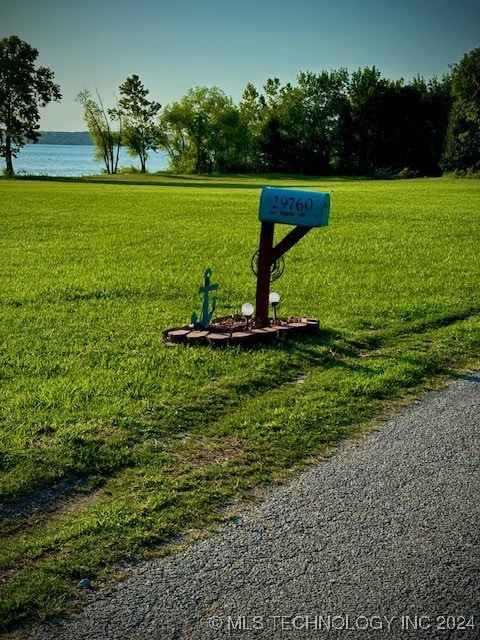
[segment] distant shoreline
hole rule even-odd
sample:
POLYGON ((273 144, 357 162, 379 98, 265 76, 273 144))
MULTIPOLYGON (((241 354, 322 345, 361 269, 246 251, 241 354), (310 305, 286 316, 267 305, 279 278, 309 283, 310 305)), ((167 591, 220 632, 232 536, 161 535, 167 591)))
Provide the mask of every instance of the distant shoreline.
POLYGON ((90 133, 87 131, 76 132, 66 131, 41 131, 41 136, 37 144, 64 145, 74 145, 93 146, 93 142, 90 133))

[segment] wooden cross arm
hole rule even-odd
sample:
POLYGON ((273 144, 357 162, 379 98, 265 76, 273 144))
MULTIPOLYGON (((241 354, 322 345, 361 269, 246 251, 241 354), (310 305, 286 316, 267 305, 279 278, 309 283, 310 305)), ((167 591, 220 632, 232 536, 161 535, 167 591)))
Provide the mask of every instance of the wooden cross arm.
POLYGON ((272 264, 291 248, 303 237, 310 231, 312 227, 302 226, 296 226, 274 247, 272 247, 269 253, 270 263, 272 264))

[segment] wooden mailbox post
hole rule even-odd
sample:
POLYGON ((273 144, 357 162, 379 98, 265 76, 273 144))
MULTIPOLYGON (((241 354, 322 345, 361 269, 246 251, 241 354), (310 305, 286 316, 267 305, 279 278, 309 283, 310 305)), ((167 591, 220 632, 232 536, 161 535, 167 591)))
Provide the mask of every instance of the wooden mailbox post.
POLYGON ((259 209, 259 218, 261 222, 257 277, 256 300, 256 324, 262 326, 268 325, 270 319, 268 314, 271 268, 280 257, 297 243, 312 227, 328 226, 330 206, 330 194, 323 192, 313 192, 271 187, 264 187, 261 194, 259 209), (277 245, 273 247, 275 223, 296 225, 277 245))

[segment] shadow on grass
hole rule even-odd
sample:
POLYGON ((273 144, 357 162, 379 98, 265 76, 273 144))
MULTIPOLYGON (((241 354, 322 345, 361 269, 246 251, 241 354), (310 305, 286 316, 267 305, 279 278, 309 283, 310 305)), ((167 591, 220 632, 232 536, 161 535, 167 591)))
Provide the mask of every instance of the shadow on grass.
MULTIPOLYGON (((413 387, 429 376, 450 373, 436 358, 427 355, 432 338, 426 340, 424 349, 415 344, 404 350, 397 340, 403 333, 378 330, 373 336, 368 332, 355 341, 334 328, 322 328, 315 336, 276 342, 268 346, 258 345, 243 349, 236 347, 240 355, 266 350, 289 355, 277 361, 284 363, 277 370, 272 366, 251 371, 247 379, 232 379, 228 374, 211 380, 187 392, 181 393, 170 399, 154 403, 145 414, 130 416, 123 426, 128 432, 131 445, 126 456, 117 457, 114 442, 111 453, 102 441, 103 434, 93 444, 103 447, 104 459, 93 455, 88 464, 84 464, 90 443, 78 442, 76 456, 83 465, 80 470, 74 463, 60 480, 65 481, 77 473, 107 477, 125 467, 145 463, 151 443, 179 439, 192 432, 202 432, 239 410, 246 401, 258 399, 274 390, 286 390, 309 372, 336 369, 347 376, 358 373, 373 378, 394 359, 400 367, 405 366, 405 377, 391 380, 369 390, 359 387, 358 394, 367 394, 371 398, 381 398, 393 396, 403 388, 413 387)), ((437 329, 463 319, 463 315, 432 319, 422 325, 423 329, 437 329)), ((176 349, 212 349, 207 346, 176 345, 176 349)), ((404 333, 419 335, 418 327, 410 326, 404 333)), ((470 376, 464 378, 474 382, 480 382, 480 377, 470 376)))
MULTIPOLYGON (((157 436, 169 434, 183 435, 192 429, 197 429, 218 421, 227 415, 235 411, 245 402, 245 398, 252 399, 274 390, 295 382, 309 370, 316 368, 329 369, 335 367, 352 368, 351 360, 358 357, 358 350, 346 342, 342 334, 332 329, 322 329, 317 336, 302 339, 281 341, 267 346, 261 344, 246 348, 236 347, 240 352, 247 353, 267 349, 271 352, 288 353, 291 357, 291 365, 278 371, 261 372, 257 375, 252 374, 246 382, 218 380, 214 383, 210 382, 181 398, 177 398, 174 406, 168 407, 163 406, 153 420, 158 429, 157 436)), ((206 346, 176 345, 182 349, 210 349, 206 346)), ((142 427, 138 425, 140 432, 142 427)))
MULTIPOLYGON (((180 187, 256 190, 260 189, 264 184, 276 181, 281 183, 282 188, 298 188, 299 184, 285 184, 285 182, 295 181, 296 183, 317 181, 322 183, 329 182, 338 182, 355 179, 349 177, 289 175, 271 174, 219 175, 212 176, 186 175, 166 173, 158 174, 133 174, 131 177, 127 175, 99 175, 75 177, 61 176, 16 175, 13 180, 89 184, 106 184, 127 186, 180 187), (232 182, 234 178, 238 178, 239 182, 232 182), (259 181, 253 184, 252 180, 259 181)), ((309 184, 309 186, 322 186, 309 184)))
POLYGON ((472 382, 478 384, 480 384, 480 376, 474 375, 460 374, 456 374, 457 378, 465 381, 472 382))

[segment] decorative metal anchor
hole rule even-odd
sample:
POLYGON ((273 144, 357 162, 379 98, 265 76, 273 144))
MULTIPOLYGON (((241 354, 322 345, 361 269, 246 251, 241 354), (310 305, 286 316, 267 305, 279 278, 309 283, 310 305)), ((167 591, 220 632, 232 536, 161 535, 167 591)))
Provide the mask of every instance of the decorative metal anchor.
POLYGON ((191 322, 194 326, 195 329, 204 328, 209 326, 215 310, 216 309, 217 297, 212 297, 210 301, 209 293, 217 290, 219 285, 210 283, 210 278, 213 271, 209 268, 204 271, 204 286, 200 288, 198 292, 203 294, 203 301, 200 321, 198 318, 197 313, 192 313, 191 322))

